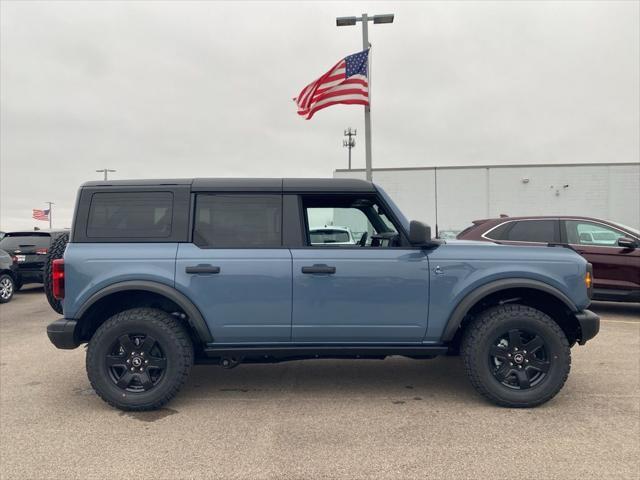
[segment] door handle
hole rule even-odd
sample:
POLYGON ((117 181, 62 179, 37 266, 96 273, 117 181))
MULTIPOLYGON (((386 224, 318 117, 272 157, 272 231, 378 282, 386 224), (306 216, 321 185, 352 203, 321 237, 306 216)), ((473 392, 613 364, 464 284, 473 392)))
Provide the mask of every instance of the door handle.
POLYGON ((302 273, 307 274, 335 274, 336 268, 332 266, 329 266, 325 264, 315 264, 312 266, 302 266, 302 273))
POLYGON ((220 273, 220 266, 214 266, 207 264, 200 264, 195 266, 187 266, 184 271, 188 274, 216 274, 220 273))

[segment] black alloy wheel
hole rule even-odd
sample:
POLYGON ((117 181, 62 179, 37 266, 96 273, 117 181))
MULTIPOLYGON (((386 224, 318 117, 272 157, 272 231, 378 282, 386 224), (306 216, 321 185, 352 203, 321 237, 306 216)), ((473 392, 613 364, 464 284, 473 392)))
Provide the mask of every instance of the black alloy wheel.
POLYGON ((540 335, 520 329, 512 329, 498 337, 492 344, 489 351, 489 362, 494 376, 501 384, 513 389, 522 390, 534 387, 544 380, 550 368, 549 356, 543 339, 540 335))
POLYGON ((137 335, 123 334, 117 340, 110 351, 105 357, 106 366, 112 381, 120 388, 129 392, 139 392, 151 390, 161 381, 167 366, 167 360, 157 340, 149 335, 137 335))

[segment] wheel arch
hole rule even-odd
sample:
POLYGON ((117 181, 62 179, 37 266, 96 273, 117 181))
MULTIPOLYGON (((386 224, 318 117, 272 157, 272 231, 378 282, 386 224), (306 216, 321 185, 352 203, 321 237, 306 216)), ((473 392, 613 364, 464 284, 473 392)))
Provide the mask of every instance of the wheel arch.
POLYGON ((213 341, 211 334, 202 314, 189 298, 171 286, 151 281, 125 281, 112 284, 96 292, 85 301, 73 317, 80 324, 80 336, 83 341, 88 341, 99 325, 110 316, 123 310, 140 306, 147 306, 160 308, 171 313, 178 311, 184 315, 183 319, 191 332, 193 339, 203 344, 213 341))
POLYGON ((541 281, 524 278, 514 278, 494 281, 479 287, 470 292, 458 303, 447 321, 442 337, 442 342, 452 342, 458 337, 462 329, 470 320, 474 314, 496 304, 514 302, 520 302, 540 310, 547 314, 560 325, 571 343, 575 342, 579 332, 579 324, 575 316, 579 309, 569 297, 556 288, 541 281))

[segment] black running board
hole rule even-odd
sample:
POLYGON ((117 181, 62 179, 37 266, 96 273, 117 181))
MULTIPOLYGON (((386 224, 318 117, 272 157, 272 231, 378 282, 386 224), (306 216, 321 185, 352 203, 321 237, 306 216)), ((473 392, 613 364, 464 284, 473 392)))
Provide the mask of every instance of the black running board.
POLYGON ((275 361, 316 358, 382 358, 393 355, 398 355, 412 357, 431 357, 446 354, 449 349, 445 346, 401 345, 283 345, 240 346, 208 346, 203 351, 205 356, 211 358, 227 358, 244 359, 241 361, 263 361, 267 362, 275 361))

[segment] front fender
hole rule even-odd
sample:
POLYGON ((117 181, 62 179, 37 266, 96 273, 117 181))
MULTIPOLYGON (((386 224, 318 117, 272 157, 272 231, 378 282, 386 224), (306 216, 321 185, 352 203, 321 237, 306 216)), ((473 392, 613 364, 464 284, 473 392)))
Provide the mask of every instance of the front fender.
POLYGON ((570 298, 558 289, 550 285, 540 281, 526 278, 510 278, 493 281, 476 288, 465 296, 457 305, 451 314, 442 333, 442 342, 448 342, 453 338, 464 318, 472 307, 483 298, 491 294, 504 290, 516 288, 526 288, 540 291, 551 295, 561 301, 573 312, 578 312, 578 308, 570 298))

